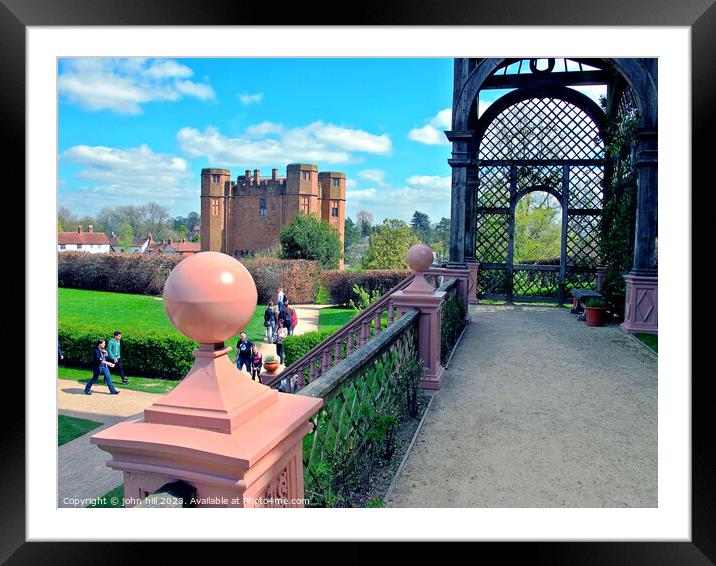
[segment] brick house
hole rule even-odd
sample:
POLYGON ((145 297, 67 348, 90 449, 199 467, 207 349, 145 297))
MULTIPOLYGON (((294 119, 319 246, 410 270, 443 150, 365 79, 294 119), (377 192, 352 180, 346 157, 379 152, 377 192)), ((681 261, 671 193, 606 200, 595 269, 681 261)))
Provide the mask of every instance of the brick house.
POLYGON ((183 239, 176 241, 171 238, 167 240, 162 240, 147 251, 147 253, 158 254, 176 254, 182 256, 186 256, 193 255, 201 251, 201 246, 200 242, 189 242, 183 239))

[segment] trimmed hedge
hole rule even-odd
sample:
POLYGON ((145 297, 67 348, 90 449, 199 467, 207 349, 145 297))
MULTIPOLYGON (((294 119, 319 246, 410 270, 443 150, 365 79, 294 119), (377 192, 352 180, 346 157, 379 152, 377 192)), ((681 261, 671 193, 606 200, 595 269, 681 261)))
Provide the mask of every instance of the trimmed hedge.
MULTIPOLYGON (((194 362, 192 351, 198 347, 196 343, 178 334, 167 331, 150 331, 127 328, 122 330, 121 351, 124 372, 131 375, 180 379, 186 375, 194 362)), ((60 322, 58 329, 60 345, 66 364, 90 369, 92 365, 92 355, 97 340, 103 339, 108 343, 112 336, 115 328, 60 322)), ((110 373, 115 373, 110 367, 110 373)))
MULTIPOLYGON (((124 253, 92 254, 80 252, 58 252, 58 287, 148 295, 161 295, 166 279, 171 271, 183 258, 177 255, 165 254, 138 254, 124 253)), ((241 261, 251 274, 257 287, 259 303, 265 304, 269 299, 275 299, 276 289, 281 285, 292 304, 313 303, 318 285, 318 265, 317 261, 299 260, 281 260, 273 258, 258 258, 241 261)))
POLYGON ((299 336, 287 336, 284 340, 284 355, 285 365, 288 366, 298 360, 314 347, 325 340, 329 336, 338 330, 341 326, 329 326, 320 330, 305 333, 299 336))
POLYGON ((413 272, 409 270, 366 270, 359 272, 353 272, 332 270, 321 273, 320 282, 325 288, 332 302, 347 307, 352 299, 356 304, 360 298, 353 290, 353 286, 357 285, 367 292, 377 291, 382 295, 388 291, 413 272))

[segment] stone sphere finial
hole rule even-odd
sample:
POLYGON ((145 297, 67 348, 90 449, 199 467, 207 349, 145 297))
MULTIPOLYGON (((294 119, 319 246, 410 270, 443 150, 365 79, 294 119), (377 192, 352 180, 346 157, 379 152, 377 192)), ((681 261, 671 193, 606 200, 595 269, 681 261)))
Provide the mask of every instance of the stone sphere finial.
POLYGON ((428 270, 432 264, 433 260, 433 251, 430 246, 421 243, 412 246, 407 253, 407 262, 413 271, 420 273, 428 270))
POLYGON ((257 303, 257 291, 253 278, 245 267, 233 257, 222 253, 206 251, 190 256, 179 263, 171 272, 166 280, 163 293, 165 310, 170 320, 180 333, 204 345, 222 343, 235 335, 249 323, 255 311, 257 303))

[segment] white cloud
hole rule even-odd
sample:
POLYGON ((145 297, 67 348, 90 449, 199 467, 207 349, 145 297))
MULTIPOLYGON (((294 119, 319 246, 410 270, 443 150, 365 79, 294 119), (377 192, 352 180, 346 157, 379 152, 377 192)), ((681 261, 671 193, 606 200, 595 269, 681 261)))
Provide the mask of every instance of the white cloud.
POLYGON ((376 184, 379 186, 385 186, 385 171, 378 169, 367 169, 358 172, 358 177, 362 179, 376 184))
POLYGON ((248 105, 261 102, 263 98, 263 93, 242 93, 237 95, 243 105, 248 105))
POLYGON ((142 105, 150 102, 163 101, 176 101, 185 96, 206 100, 214 99, 215 95, 212 85, 186 80, 194 74, 190 68, 173 60, 156 59, 152 60, 136 58, 131 59, 82 58, 65 60, 63 72, 58 76, 58 87, 60 95, 70 102, 94 111, 107 109, 123 114, 138 114, 142 112, 142 105))
POLYGON ((71 163, 82 167, 75 177, 84 184, 78 190, 62 187, 59 194, 60 205, 69 207, 78 214, 93 214, 103 207, 125 204, 143 204, 152 200, 171 209, 183 205, 178 211, 199 210, 199 192, 197 182, 186 160, 179 157, 155 153, 146 144, 136 148, 120 149, 101 146, 77 145, 63 152, 60 157, 60 167, 64 163, 71 163))
POLYGON ((408 135, 409 139, 428 145, 443 145, 449 143, 444 134, 444 130, 450 129, 452 122, 452 115, 450 107, 438 112, 434 117, 430 118, 427 124, 419 128, 411 129, 408 135))
POLYGON ((415 175, 406 179, 405 186, 398 188, 393 188, 387 185, 381 188, 356 189, 347 191, 346 201, 347 215, 354 219, 356 212, 362 209, 367 210, 373 214, 377 223, 387 218, 396 218, 409 221, 415 210, 427 213, 433 222, 439 221, 441 217, 449 217, 451 203, 450 199, 451 183, 451 177, 415 175))
POLYGON ((182 128, 176 135, 181 148, 189 157, 206 157, 212 165, 218 166, 245 165, 283 165, 293 162, 309 162, 321 164, 332 164, 345 163, 357 160, 350 152, 357 152, 377 154, 389 154, 392 150, 391 140, 386 134, 376 135, 357 129, 343 128, 317 121, 303 127, 284 129, 280 125, 269 122, 264 122, 248 128, 243 136, 229 137, 222 133, 216 127, 207 127, 203 132, 197 129, 188 127, 182 128), (265 137, 270 135, 278 137, 265 137))

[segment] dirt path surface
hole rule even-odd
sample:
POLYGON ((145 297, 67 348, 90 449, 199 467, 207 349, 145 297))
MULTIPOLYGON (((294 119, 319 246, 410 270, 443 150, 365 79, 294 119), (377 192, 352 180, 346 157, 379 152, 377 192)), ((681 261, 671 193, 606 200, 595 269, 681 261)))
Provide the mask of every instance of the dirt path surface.
POLYGON ((396 507, 657 507, 657 359, 614 326, 592 329, 562 308, 479 305, 471 308, 472 322, 453 358, 443 386, 435 398, 426 421, 388 505, 396 507))

